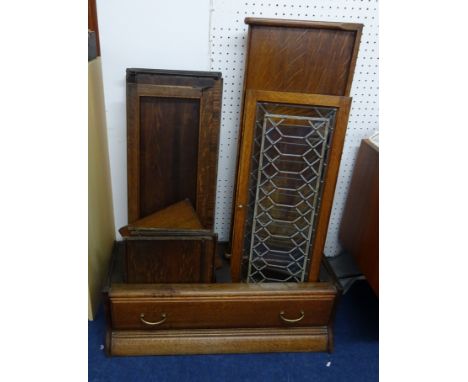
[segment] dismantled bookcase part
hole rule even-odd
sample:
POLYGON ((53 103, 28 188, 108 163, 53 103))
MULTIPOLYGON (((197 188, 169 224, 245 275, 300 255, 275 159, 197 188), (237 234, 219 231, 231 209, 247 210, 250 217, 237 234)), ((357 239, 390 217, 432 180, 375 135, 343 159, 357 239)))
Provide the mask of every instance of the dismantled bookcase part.
POLYGON ((128 190, 128 220, 130 224, 153 213, 185 199, 189 199, 195 209, 203 227, 213 230, 216 190, 217 166, 222 89, 222 73, 142 69, 127 69, 127 152, 128 190))
POLYGON ((148 236, 164 235, 168 234, 173 235, 183 234, 187 235, 211 232, 210 230, 204 228, 200 221, 197 214, 189 200, 187 199, 169 206, 148 216, 138 220, 118 230, 123 237, 134 236, 148 236))
POLYGON ((286 281, 316 281, 326 236, 351 101, 349 97, 363 25, 358 24, 246 18, 249 30, 244 88, 243 118, 240 133, 231 240, 231 272, 233 281, 261 282, 286 281))
POLYGON ((318 274, 322 252, 326 237, 326 228, 332 204, 333 192, 337 176, 341 150, 343 145, 351 100, 347 97, 249 90, 246 96, 244 116, 244 127, 237 187, 237 211, 235 216, 232 249, 233 255, 241 254, 245 258, 243 276, 248 282, 266 282, 270 281, 299 282, 307 281, 311 274, 318 274))
POLYGON ((216 248, 217 234, 203 228, 195 211, 188 200, 184 200, 124 227, 119 230, 124 239, 125 247, 125 281, 129 283, 193 283, 202 282, 209 283, 214 281, 214 259, 216 248))
POLYGON ((124 250, 122 242, 115 244, 108 285, 105 291, 107 318, 106 351, 110 355, 204 354, 217 353, 287 352, 302 351, 331 351, 333 346, 332 325, 336 302, 336 289, 331 283, 217 284, 130 284, 124 282, 124 250))

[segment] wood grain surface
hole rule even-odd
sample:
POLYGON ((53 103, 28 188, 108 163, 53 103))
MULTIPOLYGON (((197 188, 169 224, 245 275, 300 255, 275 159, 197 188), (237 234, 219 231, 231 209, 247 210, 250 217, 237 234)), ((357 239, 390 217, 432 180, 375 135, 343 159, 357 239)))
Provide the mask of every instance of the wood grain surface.
MULTIPOLYGON (((239 182, 239 171, 244 166, 241 151, 247 149, 244 143, 246 136, 251 137, 249 127, 252 111, 248 111, 246 95, 248 90, 261 90, 342 96, 349 96, 357 58, 363 25, 352 23, 338 23, 258 18, 246 18, 245 22, 249 25, 244 82, 244 94, 242 110, 242 123, 239 132, 236 178, 239 182)), ((236 183, 232 209, 231 240, 230 254, 235 251, 234 247, 238 245, 239 236, 234 237, 236 214, 240 213, 236 206, 240 187, 236 183)), ((240 281, 239 259, 234 259, 233 274, 234 280, 240 281)), ((318 263, 313 263, 311 278, 316 279, 318 263)))
POLYGON ((209 236, 172 237, 130 237, 125 240, 126 248, 126 282, 131 283, 189 283, 200 282, 209 283, 213 281, 214 269, 214 258, 216 247, 216 233, 209 236))
POLYGON ((286 352, 301 352, 324 351, 329 350, 329 332, 327 327, 311 327, 313 328, 263 329, 228 329, 188 330, 142 331, 108 331, 107 354, 114 356, 161 355, 178 354, 208 354, 286 352))
POLYGON ((194 205, 204 229, 213 229, 214 217, 221 104, 222 80, 220 73, 175 71, 142 69, 127 69, 127 152, 128 190, 128 218, 131 223, 186 198, 194 205))

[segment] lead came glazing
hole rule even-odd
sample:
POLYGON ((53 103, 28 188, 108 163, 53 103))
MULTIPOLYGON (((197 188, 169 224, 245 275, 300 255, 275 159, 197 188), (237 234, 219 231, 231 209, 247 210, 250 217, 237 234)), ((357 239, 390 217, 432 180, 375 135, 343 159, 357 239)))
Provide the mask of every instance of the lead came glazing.
POLYGON ((335 124, 336 108, 263 103, 257 103, 257 112, 249 188, 249 199, 244 247, 244 257, 247 261, 247 282, 296 282, 305 281, 309 264, 309 251, 315 228, 329 146, 335 124))

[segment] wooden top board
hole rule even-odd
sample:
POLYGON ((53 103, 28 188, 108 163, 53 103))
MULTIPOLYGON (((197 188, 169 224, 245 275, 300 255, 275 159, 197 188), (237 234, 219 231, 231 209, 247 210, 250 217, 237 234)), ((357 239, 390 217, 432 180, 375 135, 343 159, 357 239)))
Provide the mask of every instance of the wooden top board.
POLYGON ((167 233, 174 231, 182 232, 194 230, 195 231, 202 231, 204 228, 199 219, 192 205, 188 199, 183 200, 183 201, 176 203, 136 221, 133 223, 121 228, 119 231, 122 236, 133 236, 157 234, 162 232, 167 233))

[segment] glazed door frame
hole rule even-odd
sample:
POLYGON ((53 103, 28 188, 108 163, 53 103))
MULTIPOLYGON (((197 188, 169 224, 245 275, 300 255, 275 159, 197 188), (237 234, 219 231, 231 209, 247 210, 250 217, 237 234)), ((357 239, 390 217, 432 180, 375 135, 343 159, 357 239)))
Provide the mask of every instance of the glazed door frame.
POLYGON ((133 83, 127 82, 127 148, 128 222, 131 223, 143 217, 140 213, 140 102, 142 97, 160 98, 165 99, 169 98, 199 100, 199 118, 196 196, 195 209, 205 229, 213 229, 216 192, 217 162, 219 139, 219 129, 220 105, 214 106, 220 102, 219 98, 222 91, 222 78, 211 87, 162 85, 142 83, 133 83), (219 110, 215 110, 218 106, 219 110))
POLYGON ((250 164, 253 151, 253 146, 256 118, 257 103, 261 102, 324 107, 332 107, 337 109, 335 126, 328 154, 328 162, 324 179, 322 196, 314 240, 311 244, 309 253, 310 264, 307 278, 309 282, 317 281, 323 249, 325 242, 330 215, 347 125, 351 103, 351 97, 269 91, 253 90, 246 90, 243 130, 241 134, 239 161, 235 194, 236 195, 233 222, 233 232, 231 246, 232 251, 231 262, 231 276, 233 282, 241 282, 241 273, 246 222, 249 193, 250 164))

